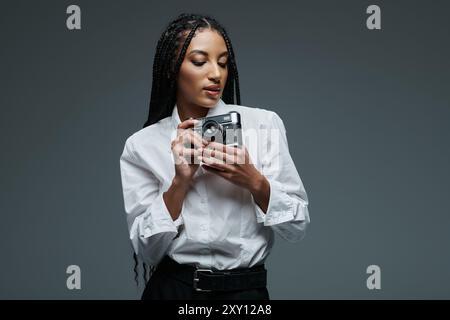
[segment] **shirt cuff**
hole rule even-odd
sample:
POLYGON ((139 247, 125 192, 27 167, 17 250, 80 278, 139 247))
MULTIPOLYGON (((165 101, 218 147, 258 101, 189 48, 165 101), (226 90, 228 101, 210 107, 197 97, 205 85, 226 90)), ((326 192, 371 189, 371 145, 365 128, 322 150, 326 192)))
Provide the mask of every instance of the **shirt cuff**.
MULTIPOLYGON (((287 194, 283 185, 279 182, 275 180, 270 179, 266 177, 270 185, 270 194, 268 207, 266 213, 263 212, 261 208, 257 205, 252 195, 252 199, 255 209, 257 221, 258 223, 262 223, 266 226, 274 225, 293 220, 304 220, 304 217, 295 217, 296 212, 294 202, 292 198, 287 194)), ((303 209, 299 213, 303 213, 303 209)))
POLYGON ((184 204, 183 204, 181 212, 178 218, 174 221, 172 218, 163 198, 163 193, 161 193, 154 201, 149 210, 147 215, 145 216, 143 224, 144 228, 144 238, 147 238, 159 233, 165 232, 169 232, 178 233, 178 229, 184 222, 182 217, 184 209, 184 204))

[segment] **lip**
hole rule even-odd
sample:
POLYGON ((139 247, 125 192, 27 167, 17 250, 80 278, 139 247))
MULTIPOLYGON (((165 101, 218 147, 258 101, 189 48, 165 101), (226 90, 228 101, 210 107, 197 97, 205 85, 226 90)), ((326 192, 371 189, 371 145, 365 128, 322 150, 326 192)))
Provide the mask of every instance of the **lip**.
POLYGON ((218 91, 213 91, 205 89, 204 89, 207 94, 208 95, 215 98, 215 97, 219 96, 221 91, 220 90, 218 91))
POLYGON ((220 91, 221 89, 220 85, 212 85, 208 86, 204 88, 205 90, 214 91, 220 91))

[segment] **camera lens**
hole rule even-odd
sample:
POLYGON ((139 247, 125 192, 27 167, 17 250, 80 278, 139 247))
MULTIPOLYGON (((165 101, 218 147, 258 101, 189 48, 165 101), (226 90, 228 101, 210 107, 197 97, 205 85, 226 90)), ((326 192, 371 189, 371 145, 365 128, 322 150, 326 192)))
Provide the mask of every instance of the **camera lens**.
POLYGON ((213 120, 208 120, 210 121, 205 122, 203 126, 203 135, 205 139, 212 141, 216 141, 220 138, 222 137, 222 127, 220 124, 213 120))

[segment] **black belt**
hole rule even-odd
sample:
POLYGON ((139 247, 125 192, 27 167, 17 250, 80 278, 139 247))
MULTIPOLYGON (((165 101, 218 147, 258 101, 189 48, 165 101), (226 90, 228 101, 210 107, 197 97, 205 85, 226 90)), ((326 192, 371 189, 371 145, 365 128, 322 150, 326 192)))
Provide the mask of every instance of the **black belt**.
POLYGON ((191 286, 197 291, 203 292, 218 291, 224 291, 243 290, 259 288, 265 288, 267 280, 267 272, 264 265, 255 266, 250 268, 244 268, 225 270, 216 270, 201 268, 196 268, 195 266, 184 264, 180 264, 169 257, 165 256, 158 266, 156 272, 160 272, 177 279, 191 286))

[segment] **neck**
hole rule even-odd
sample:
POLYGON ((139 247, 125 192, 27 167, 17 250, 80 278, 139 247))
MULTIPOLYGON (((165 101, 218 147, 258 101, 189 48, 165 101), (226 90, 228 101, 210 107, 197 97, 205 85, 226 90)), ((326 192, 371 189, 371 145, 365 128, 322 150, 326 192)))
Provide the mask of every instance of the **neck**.
POLYGON ((200 106, 198 105, 187 103, 181 99, 177 99, 177 108, 179 117, 181 122, 185 121, 191 117, 195 119, 196 118, 201 118, 206 116, 208 112, 209 108, 200 106))

